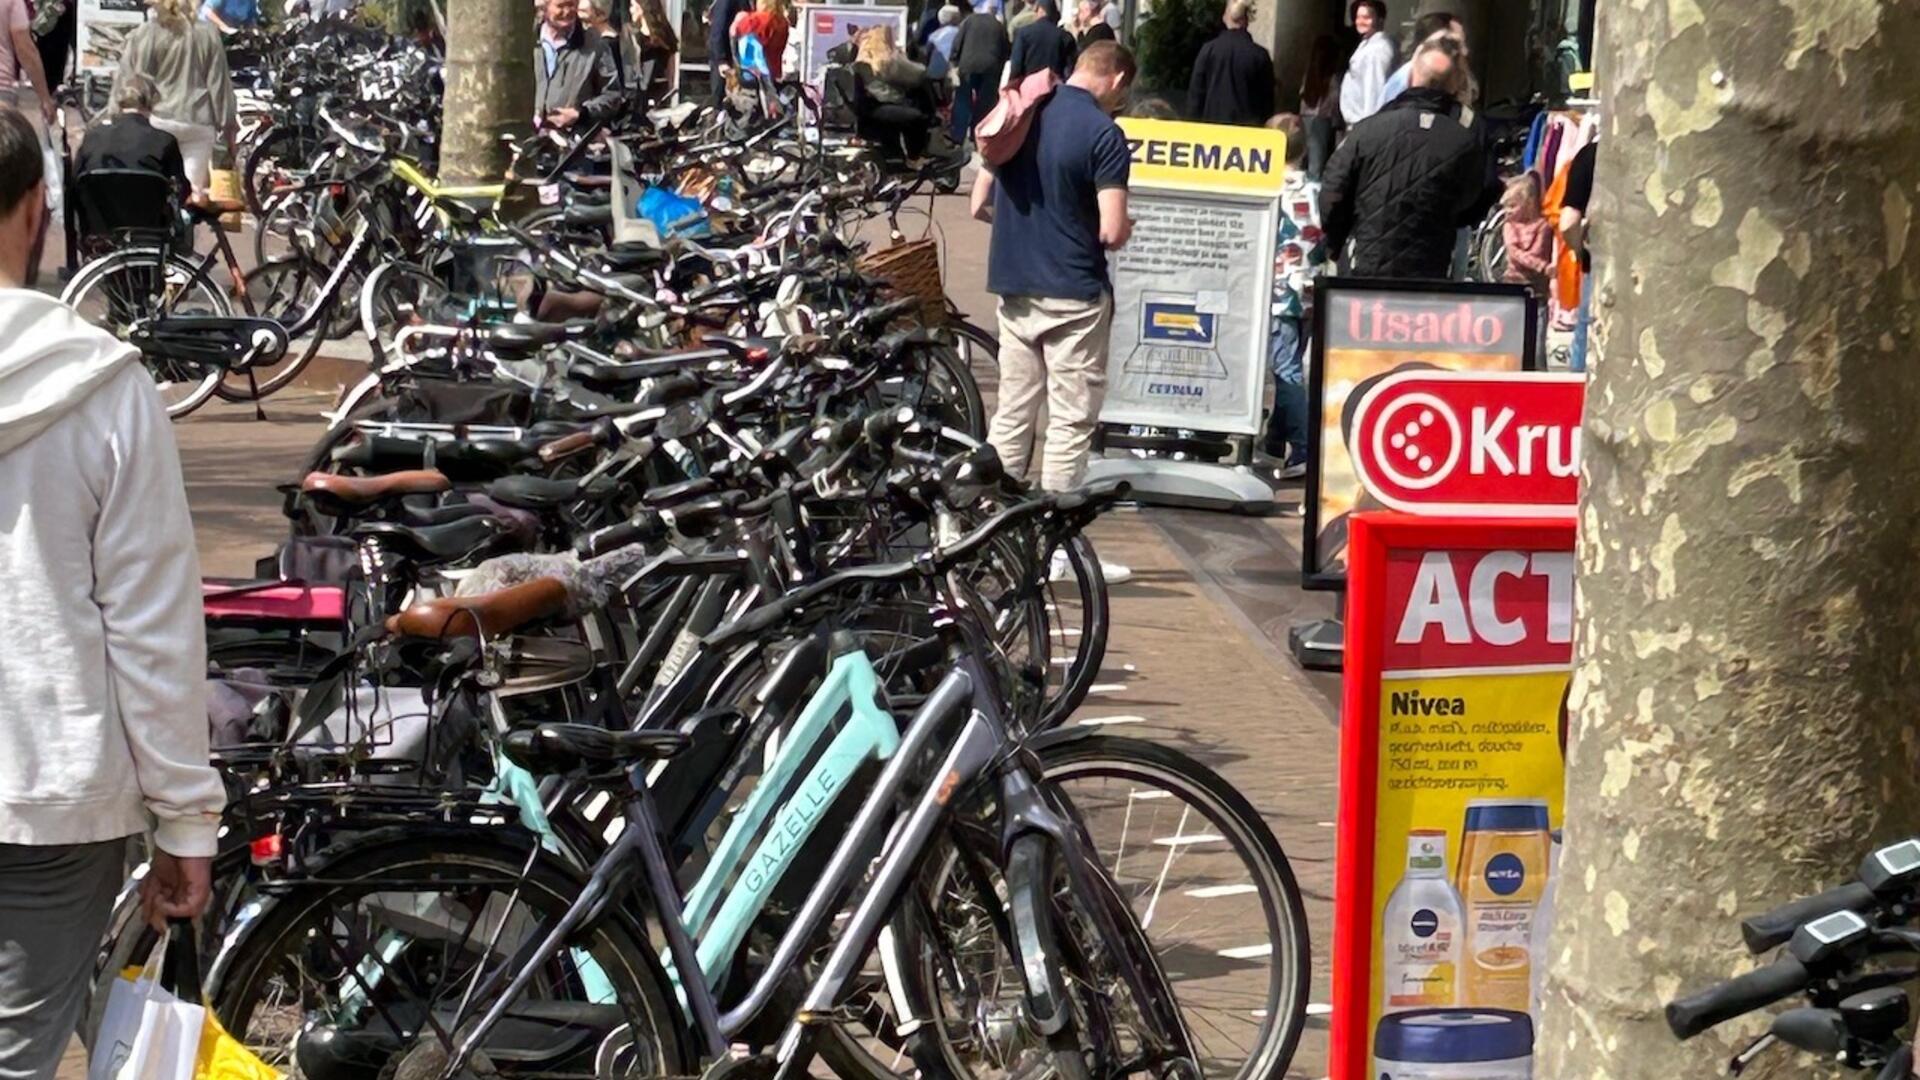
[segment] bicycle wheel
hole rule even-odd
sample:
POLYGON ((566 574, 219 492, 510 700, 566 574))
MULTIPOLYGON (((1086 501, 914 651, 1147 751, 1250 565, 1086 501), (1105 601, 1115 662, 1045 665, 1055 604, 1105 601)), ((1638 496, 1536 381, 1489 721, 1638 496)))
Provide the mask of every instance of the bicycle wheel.
POLYGON ((409 263, 387 262, 374 269, 360 291, 357 306, 361 330, 367 337, 373 369, 378 370, 394 358, 394 339, 399 330, 414 323, 435 320, 449 298, 449 290, 437 276, 423 268, 409 263))
MULTIPOLYGON (((247 274, 244 282, 253 313, 290 327, 318 299, 326 278, 312 262, 295 255, 263 263, 247 274)), ((304 340, 290 343, 287 354, 274 364, 253 366, 251 383, 246 371, 225 372, 216 392, 228 401, 247 401, 268 396, 293 382, 311 363, 325 340, 317 333, 304 340)))
MULTIPOLYGON (((226 294, 186 258, 154 248, 136 248, 114 252, 83 267, 70 282, 60 298, 88 321, 124 340, 135 322, 168 316, 230 316, 233 310, 226 294)), ((175 419, 194 411, 216 392, 224 369, 169 357, 143 354, 142 360, 154 378, 169 417, 175 419)))
POLYGON ((277 191, 298 181, 311 161, 315 147, 313 140, 294 125, 277 126, 254 142, 243 158, 241 195, 252 213, 261 216, 277 191))
MULTIPOLYGON (((1217 774, 1175 750, 1136 740, 1094 734, 1040 746, 1043 774, 1070 799, 1102 864, 1099 879, 1118 891, 1109 899, 1126 908, 1170 985, 1202 1075, 1250 1080, 1284 1076, 1303 1029, 1310 978, 1310 955, 1303 901, 1284 853, 1256 810, 1217 774)), ((941 1003, 942 1022, 933 1034, 947 1044, 941 1053, 974 1074, 999 1072, 1031 1050, 1012 960, 993 927, 1001 902, 966 873, 932 873, 926 898, 938 926, 915 948, 939 959, 916 977, 930 980, 907 992, 941 1003)), ((912 1069, 907 1039, 892 1038, 891 998, 883 989, 866 998, 857 1026, 838 1035, 841 1075, 893 1076, 912 1069)), ((1082 947, 1097 953, 1101 943, 1081 933, 1082 947)), ((1100 957, 1091 954, 1083 962, 1100 970, 1100 957)))
POLYGON ((982 382, 982 373, 986 372, 995 386, 998 378, 998 339, 995 333, 963 319, 950 319, 936 335, 950 341, 954 347, 959 364, 966 369, 973 380, 977 391, 982 382))
POLYGON ((1041 721, 1044 727, 1056 727, 1084 703, 1104 662, 1109 632, 1109 595, 1101 565, 1090 539, 1079 533, 1058 550, 1063 554, 1050 558, 1042 596, 1046 609, 1049 634, 1055 639, 1047 677, 1047 705, 1041 721))
MULTIPOLYGON (((404 826, 370 831, 322 866, 323 879, 288 883, 266 911, 239 931, 209 989, 208 999, 227 1030, 264 1059, 296 1075, 439 1076, 455 1033, 491 1005, 472 994, 487 972, 507 962, 579 895, 581 880, 507 832, 404 826)), ((643 933, 622 913, 613 913, 573 936, 566 951, 543 964, 527 993, 513 1004, 465 1075, 642 1077, 682 1074, 690 1058, 671 988, 643 933)))
POLYGON ((943 424, 977 439, 985 439, 988 419, 979 389, 971 373, 953 349, 943 344, 914 349, 906 369, 881 380, 878 385, 880 398, 888 406, 906 405, 923 415, 936 418, 943 424))
POLYGON ((1205 1075, 1248 1078, 1283 1076, 1303 1029, 1310 981, 1310 948, 1303 899, 1283 850, 1262 817, 1240 793, 1211 770, 1176 750, 1140 740, 1098 736, 1057 742, 1041 751, 1045 775, 1069 797, 1096 849, 1156 953, 1174 976, 1174 989, 1205 1075))

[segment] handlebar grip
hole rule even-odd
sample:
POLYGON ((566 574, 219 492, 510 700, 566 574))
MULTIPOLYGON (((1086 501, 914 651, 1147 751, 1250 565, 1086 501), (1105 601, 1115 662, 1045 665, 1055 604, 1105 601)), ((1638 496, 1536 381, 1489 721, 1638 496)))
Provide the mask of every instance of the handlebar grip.
POLYGON ((1806 987, 1812 976, 1801 963, 1789 956, 1783 956, 1772 964, 1710 988, 1698 994, 1669 1003, 1664 1010, 1668 1025, 1677 1038, 1686 1040, 1718 1024, 1782 1000, 1806 987))
POLYGON ((1863 911, 1872 907, 1876 898, 1870 889, 1857 881, 1825 891, 1815 896, 1800 899, 1767 912, 1744 920, 1741 925, 1744 941, 1751 952, 1757 955, 1787 942, 1799 927, 1816 919, 1842 911, 1863 911))
POLYGON ((1914 1066, 1914 1049, 1910 1046, 1901 1046, 1889 1059, 1878 1075, 1877 1080, 1909 1080, 1914 1066))
POLYGON ((905 429, 917 418, 911 409, 903 406, 874 413, 865 420, 862 430, 863 436, 868 443, 878 449, 889 449, 905 429))
POLYGON ((1840 1014, 1836 1010, 1813 1008, 1796 1008, 1783 1013, 1774 1020, 1771 1031, 1777 1038, 1800 1050, 1818 1054, 1835 1054, 1842 1050, 1847 1040, 1846 1026, 1840 1014))
POLYGON ((864 185, 856 183, 845 183, 847 184, 830 185, 822 189, 822 197, 827 200, 859 199, 865 197, 867 190, 864 185))
POLYGON ((628 521, 594 531, 576 541, 574 550, 583 558, 594 558, 634 544, 656 542, 666 536, 666 526, 660 514, 643 510, 628 521))
POLYGON ((732 519, 746 499, 746 493, 735 491, 661 512, 676 531, 685 536, 694 536, 707 532, 732 519))
POLYGON ((855 313, 849 321, 850 326, 863 329, 873 326, 883 326, 903 316, 919 311, 923 302, 919 297, 903 297, 867 308, 855 313))

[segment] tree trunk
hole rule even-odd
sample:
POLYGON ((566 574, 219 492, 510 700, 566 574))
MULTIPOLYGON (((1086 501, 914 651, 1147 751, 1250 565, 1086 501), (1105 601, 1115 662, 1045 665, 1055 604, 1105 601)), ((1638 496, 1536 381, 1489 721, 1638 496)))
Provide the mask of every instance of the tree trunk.
MULTIPOLYGON (((1567 830, 1536 1076, 1656 1080, 1723 1075, 1730 1046, 1765 1027, 1755 1018, 1680 1046, 1664 1026, 1664 1002, 1755 966, 1740 944, 1737 919, 1848 878, 1874 842, 1914 830, 1920 738, 1911 704, 1920 636, 1920 419, 1920 367, 1913 356, 1920 275, 1912 218, 1920 193, 1920 0, 1623 0, 1603 6, 1598 65, 1606 116, 1594 198, 1597 349, 1587 403, 1573 737, 1568 770, 1567 830)), ((1780 1050, 1752 1075, 1822 1076, 1811 1057, 1780 1050)))
POLYGON ((503 175, 508 155, 500 141, 501 135, 526 133, 531 127, 533 104, 534 11, 526 0, 449 0, 440 177, 444 182, 473 184, 498 181, 503 175))

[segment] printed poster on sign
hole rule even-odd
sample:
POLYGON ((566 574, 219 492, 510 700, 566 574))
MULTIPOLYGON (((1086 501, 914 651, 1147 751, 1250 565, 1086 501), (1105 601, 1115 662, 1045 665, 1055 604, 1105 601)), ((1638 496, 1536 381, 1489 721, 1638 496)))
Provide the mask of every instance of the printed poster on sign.
POLYGON ((143 0, 78 0, 76 11, 76 31, 77 69, 84 72, 110 75, 116 70, 128 36, 146 20, 147 5, 143 0))
POLYGON ((1314 362, 1309 369, 1309 437, 1312 442, 1303 534, 1304 584, 1310 588, 1337 588, 1345 581, 1349 516, 1356 511, 1385 508, 1364 489, 1352 456, 1354 409, 1383 379, 1406 372, 1520 372, 1535 367, 1538 346, 1534 302, 1522 285, 1369 280, 1323 276, 1315 281, 1317 320, 1314 330, 1314 362))
POLYGON ((823 86, 825 72, 833 63, 829 54, 851 43, 856 35, 874 27, 889 26, 895 30, 895 41, 907 41, 908 13, 904 6, 853 4, 803 4, 798 7, 797 21, 801 38, 799 53, 801 81, 817 89, 823 86))
POLYGON ((1351 982, 1335 999, 1333 1079, 1443 1077, 1530 1080, 1535 1019, 1556 889, 1573 619, 1573 526, 1482 523, 1371 512, 1356 517, 1342 730, 1342 794, 1336 897, 1335 985, 1351 982))
POLYGON ((1214 125, 1122 118, 1132 160, 1128 207, 1134 230, 1126 247, 1108 257, 1114 300, 1106 397, 1100 419, 1107 424, 1136 424, 1242 434, 1257 433, 1260 425, 1278 195, 1284 170, 1285 142, 1279 132, 1214 125))

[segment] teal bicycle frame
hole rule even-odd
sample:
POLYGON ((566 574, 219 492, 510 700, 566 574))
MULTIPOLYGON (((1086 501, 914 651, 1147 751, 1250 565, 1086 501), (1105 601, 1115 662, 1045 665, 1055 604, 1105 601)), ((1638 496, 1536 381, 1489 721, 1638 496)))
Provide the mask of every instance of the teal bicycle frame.
POLYGON ((728 827, 703 874, 687 895, 683 915, 708 987, 714 987, 749 928, 815 828, 864 763, 888 760, 901 744, 897 720, 881 706, 878 675, 864 651, 855 648, 835 658, 820 689, 808 701, 775 752, 771 764, 728 827), (835 718, 846 722, 786 801, 780 799, 835 718), (774 825, 750 852, 749 844, 771 817, 774 825))

